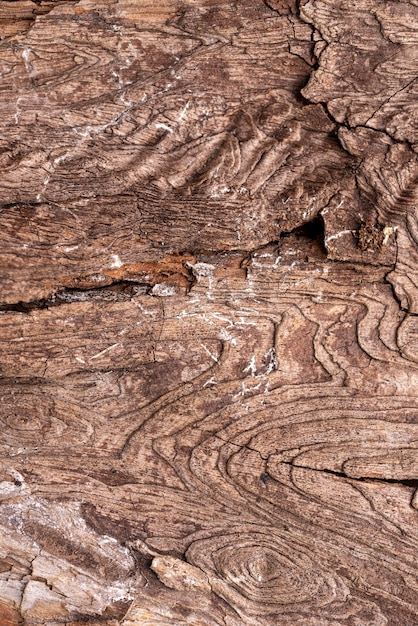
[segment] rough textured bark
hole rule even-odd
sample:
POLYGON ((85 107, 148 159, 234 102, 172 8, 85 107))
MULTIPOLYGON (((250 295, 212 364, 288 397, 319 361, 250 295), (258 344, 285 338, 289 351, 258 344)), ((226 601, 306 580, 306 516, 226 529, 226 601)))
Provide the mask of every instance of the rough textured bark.
POLYGON ((417 99, 418 1, 267 0, 49 1, 0 2, 1 316, 0 621, 3 626, 110 625, 337 626, 417 625, 418 349, 417 99))

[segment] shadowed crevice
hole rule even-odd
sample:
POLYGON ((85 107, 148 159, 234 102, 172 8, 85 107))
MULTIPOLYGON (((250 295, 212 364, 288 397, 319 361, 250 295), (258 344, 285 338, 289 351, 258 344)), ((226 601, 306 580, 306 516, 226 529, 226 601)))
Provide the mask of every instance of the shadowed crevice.
POLYGON ((303 466, 296 465, 290 462, 283 461, 284 464, 290 465, 295 468, 307 469, 308 470, 325 473, 349 480, 360 482, 376 482, 392 484, 397 484, 409 487, 409 488, 418 489, 418 479, 396 479, 372 477, 365 476, 359 477, 354 477, 349 475, 344 472, 334 471, 336 470, 314 468, 303 466))
POLYGON ((47 309, 65 304, 87 301, 118 302, 126 301, 134 296, 147 295, 153 286, 140 282, 125 280, 120 280, 114 282, 109 285, 86 289, 74 288, 68 288, 48 298, 44 298, 27 302, 21 301, 14 303, 0 303, 0 313, 12 312, 21 313, 29 313, 34 310, 38 310, 47 309))
POLYGON ((284 240, 293 237, 300 243, 302 244, 304 240, 316 246, 321 255, 327 256, 327 251, 325 245, 325 230, 323 218, 318 216, 290 231, 283 231, 280 235, 280 240, 284 240))

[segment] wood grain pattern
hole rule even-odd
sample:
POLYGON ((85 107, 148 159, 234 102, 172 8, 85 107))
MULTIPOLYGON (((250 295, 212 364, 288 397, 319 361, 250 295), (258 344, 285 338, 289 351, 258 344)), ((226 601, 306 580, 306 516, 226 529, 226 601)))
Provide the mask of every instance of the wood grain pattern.
POLYGON ((416 208, 418 177, 414 59, 417 37, 416 2, 332 2, 181 0, 150 2, 86 0, 35 4, 0 2, 0 24, 6 24, 0 47, 1 276, 0 291, 0 624, 7 626, 107 625, 314 626, 413 626, 417 624, 418 470, 418 268, 416 208))

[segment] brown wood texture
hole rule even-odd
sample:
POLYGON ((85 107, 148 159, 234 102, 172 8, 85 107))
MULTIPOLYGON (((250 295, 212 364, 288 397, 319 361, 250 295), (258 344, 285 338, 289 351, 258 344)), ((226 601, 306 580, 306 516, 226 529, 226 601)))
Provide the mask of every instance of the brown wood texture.
POLYGON ((0 626, 140 626, 416 626, 418 622, 418 213, 418 2, 393 0, 85 0, 0 2, 0 342, 0 626))

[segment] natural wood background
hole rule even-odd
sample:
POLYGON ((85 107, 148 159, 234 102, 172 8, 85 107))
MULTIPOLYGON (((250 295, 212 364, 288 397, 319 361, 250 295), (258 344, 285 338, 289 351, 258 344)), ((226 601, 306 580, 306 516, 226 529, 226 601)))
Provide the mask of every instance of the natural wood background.
POLYGON ((329 626, 413 626, 418 624, 418 367, 418 103, 418 0, 227 0, 0 0, 0 296, 1 384, 0 395, 0 626, 110 625, 329 626))

